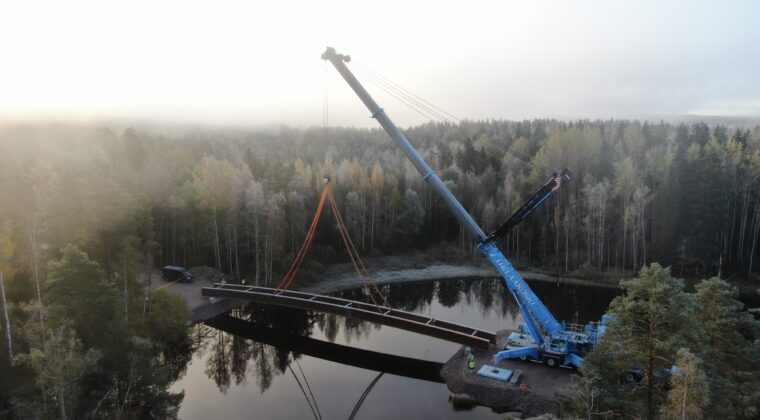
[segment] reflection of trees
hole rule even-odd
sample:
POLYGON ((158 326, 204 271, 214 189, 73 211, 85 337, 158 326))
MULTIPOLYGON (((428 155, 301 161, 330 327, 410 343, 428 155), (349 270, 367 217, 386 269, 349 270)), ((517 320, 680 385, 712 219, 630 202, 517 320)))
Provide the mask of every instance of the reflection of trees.
POLYGON ((350 343, 352 339, 360 340, 369 336, 370 332, 374 329, 375 330, 379 329, 381 325, 349 317, 344 317, 344 336, 346 343, 350 343))
POLYGON ((256 375, 256 381, 261 393, 263 393, 271 386, 274 376, 271 360, 273 351, 272 347, 262 343, 254 342, 252 346, 253 351, 251 356, 254 360, 254 367, 256 375))
POLYGON ((485 317, 493 309, 503 318, 510 318, 514 319, 519 314, 519 307, 512 297, 502 279, 498 278, 486 279, 478 280, 473 283, 478 298, 479 306, 481 310, 481 314, 485 317))
POLYGON ((236 385, 246 382, 246 374, 248 362, 252 357, 252 348, 246 340, 240 337, 232 335, 232 341, 231 362, 230 366, 231 372, 234 376, 236 385))
MULTIPOLYGON (((192 336, 199 351, 209 353, 205 372, 217 385, 222 392, 227 392, 233 377, 236 385, 245 382, 248 372, 255 374, 256 384, 262 393, 269 389, 275 376, 286 373, 289 363, 301 356, 284 347, 275 347, 258 342, 254 342, 203 326, 197 326, 192 336)), ((519 314, 519 309, 500 278, 483 279, 449 280, 388 285, 382 288, 392 307, 413 312, 422 312, 431 305, 434 297, 446 308, 464 304, 477 307, 484 318, 492 317, 494 313, 505 319, 515 319, 519 314)), ((311 336, 315 325, 321 330, 328 341, 333 342, 342 331, 347 343, 368 337, 374 331, 382 327, 378 324, 329 313, 314 313, 306 311, 269 305, 250 304, 233 312, 237 317, 284 333, 311 336)), ((615 292, 596 288, 587 288, 563 284, 534 282, 530 285, 557 318, 570 321, 578 318, 582 321, 598 318, 615 292)), ((368 301, 361 290, 338 292, 339 297, 353 300, 368 301)))
MULTIPOLYGON (((292 354, 287 348, 274 347, 258 342, 252 342, 242 338, 213 329, 217 333, 210 335, 198 334, 204 338, 203 350, 210 353, 207 359, 205 372, 207 376, 213 380, 222 393, 226 393, 234 376, 236 386, 246 381, 250 362, 256 377, 256 383, 262 393, 270 387, 275 376, 284 373, 290 361, 299 355, 292 354)), ((254 304, 250 304, 234 312, 237 316, 252 322, 291 334, 310 336, 314 325, 321 325, 325 323, 326 314, 316 314, 290 308, 254 304)))
POLYGON ((599 321, 600 316, 606 309, 612 298, 619 294, 619 290, 569 284, 560 279, 559 282, 531 282, 531 287, 557 319, 572 322, 585 323, 591 321, 599 321))
POLYGON ((394 285, 389 288, 388 297, 389 304, 395 308, 407 311, 414 312, 420 311, 429 306, 432 302, 436 286, 436 282, 427 282, 416 282, 394 285))
POLYGON ((318 323, 323 314, 310 312, 298 309, 269 305, 265 305, 252 303, 247 305, 240 310, 239 317, 263 326, 274 328, 288 333, 309 336, 311 335, 313 325, 318 323))
POLYGON ((459 303, 460 299, 460 294, 465 290, 465 282, 461 280, 450 280, 446 281, 441 281, 437 282, 437 297, 439 302, 444 306, 448 308, 452 307, 459 303))
POLYGON ((334 342, 340 329, 339 318, 337 314, 332 314, 326 313, 320 320, 318 324, 329 342, 334 342))
POLYGON ((229 361, 231 352, 227 345, 231 341, 228 334, 219 331, 213 341, 210 347, 210 356, 207 360, 205 372, 208 377, 213 379, 215 383, 222 393, 226 393, 228 387, 229 389, 231 373, 229 368, 231 364, 229 361))

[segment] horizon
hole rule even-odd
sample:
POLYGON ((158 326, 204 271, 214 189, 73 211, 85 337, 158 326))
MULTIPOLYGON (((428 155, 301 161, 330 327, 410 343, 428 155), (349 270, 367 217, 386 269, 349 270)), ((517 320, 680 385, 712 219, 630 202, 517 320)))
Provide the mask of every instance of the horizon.
POLYGON ((0 81, 0 120, 56 119, 77 121, 142 120, 186 124, 253 126, 286 124, 300 127, 321 125, 324 95, 326 91, 330 126, 372 126, 374 122, 335 71, 319 58, 327 45, 355 58, 350 65, 370 92, 400 126, 415 126, 427 121, 370 83, 367 74, 377 72, 462 119, 618 119, 691 114, 760 119, 760 29, 752 22, 760 7, 744 0, 721 5, 707 2, 591 2, 571 6, 554 0, 526 4, 477 2, 465 9, 454 3, 437 3, 434 9, 425 4, 390 3, 365 15, 353 3, 336 0, 318 4, 257 5, 228 1, 223 8, 172 2, 157 7, 149 2, 137 2, 127 7, 111 8, 86 1, 45 5, 15 4, 0 19, 0 42, 9 65, 0 81), (387 23, 416 29, 412 31, 389 31, 387 23))

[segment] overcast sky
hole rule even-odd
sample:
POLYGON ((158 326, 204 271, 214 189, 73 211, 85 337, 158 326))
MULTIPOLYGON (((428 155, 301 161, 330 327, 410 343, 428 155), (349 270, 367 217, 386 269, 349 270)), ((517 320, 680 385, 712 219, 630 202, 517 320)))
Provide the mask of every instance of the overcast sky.
MULTIPOLYGON (((265 124, 322 125, 323 93, 327 85, 330 125, 371 125, 367 111, 334 70, 319 59, 327 44, 355 58, 349 67, 366 66, 460 118, 646 117, 650 115, 695 114, 759 117, 760 113, 760 5, 751 1, 453 1, 254 1, 49 1, 14 0, 0 4, 0 120, 42 117, 89 119, 118 118, 209 124, 261 125, 265 124)), ((398 123, 406 127, 426 120, 369 83, 367 88, 398 123)))

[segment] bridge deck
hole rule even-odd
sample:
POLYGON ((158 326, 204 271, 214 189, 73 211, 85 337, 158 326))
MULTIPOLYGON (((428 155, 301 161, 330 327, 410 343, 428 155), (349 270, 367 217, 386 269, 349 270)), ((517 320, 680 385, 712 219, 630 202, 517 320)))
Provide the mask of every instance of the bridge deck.
POLYGON ((495 343, 496 338, 494 333, 473 328, 417 314, 381 306, 329 296, 288 290, 278 290, 270 288, 244 285, 224 284, 217 283, 210 287, 203 287, 202 296, 230 298, 289 307, 337 314, 378 323, 474 347, 485 348, 495 343))

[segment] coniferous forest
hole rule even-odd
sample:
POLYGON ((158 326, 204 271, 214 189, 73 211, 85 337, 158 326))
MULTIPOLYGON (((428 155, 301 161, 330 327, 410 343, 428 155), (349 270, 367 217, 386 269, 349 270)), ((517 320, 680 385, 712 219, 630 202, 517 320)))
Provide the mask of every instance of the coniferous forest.
MULTIPOLYGON (((110 281, 127 265, 129 272, 165 264, 214 266, 233 279, 247 278, 262 284, 279 278, 307 231, 326 175, 330 175, 338 203, 362 255, 401 254, 444 242, 460 249, 463 257, 474 253, 474 245, 388 137, 378 129, 337 128, 246 130, 151 130, 40 126, 3 129, 0 156, 2 234, 12 250, 18 276, 29 276, 36 266, 58 257, 64 245, 74 243, 100 264, 110 281)), ((486 232, 498 226, 556 170, 569 169, 574 179, 499 245, 515 263, 564 273, 621 270, 635 271, 652 260, 671 267, 678 277, 722 276, 748 280, 760 270, 760 127, 620 121, 573 121, 538 120, 465 122, 460 125, 427 124, 406 130, 407 134, 486 232)), ((312 259, 325 264, 346 258, 331 219, 318 230, 312 259)))
MULTIPOLYGON (((13 362, 2 356, 2 372, 12 372, 12 386, 0 383, 1 409, 20 417, 41 415, 63 418, 87 416, 172 417, 183 396, 167 389, 182 373, 191 344, 187 329, 188 311, 182 298, 143 286, 143 277, 162 265, 211 266, 223 272, 228 281, 271 285, 279 280, 305 237, 327 174, 346 223, 361 255, 402 255, 439 245, 455 249, 464 261, 474 257, 475 245, 382 130, 353 128, 307 128, 228 129, 159 127, 127 128, 32 124, 0 128, 0 267, 14 335, 3 323, 3 354, 16 353, 13 362)), ((636 349, 635 324, 623 315, 648 298, 646 281, 668 285, 672 297, 690 308, 711 304, 710 296, 721 295, 738 324, 749 325, 731 283, 755 286, 760 268, 760 126, 726 124, 645 122, 620 120, 562 122, 555 120, 509 121, 496 120, 424 125, 408 128, 406 134, 486 232, 495 229, 556 171, 569 169, 573 178, 526 222, 500 241, 500 247, 515 264, 588 279, 641 273, 638 282, 623 282, 628 298, 617 298, 610 308, 625 335, 609 343, 636 349), (699 285, 694 295, 686 295, 676 278, 724 278, 699 285)), ((653 381, 639 400, 626 401, 626 388, 605 382, 621 371, 623 360, 604 359, 622 348, 610 348, 589 359, 598 375, 586 375, 578 390, 603 388, 610 392, 589 406, 609 413, 639 412, 652 416, 656 407, 677 407, 681 402, 654 391, 653 381)), ((325 264, 347 261, 333 218, 322 218, 305 270, 318 274, 325 264)), ((664 351, 686 369, 716 355, 679 351, 692 337, 679 338, 699 312, 680 312, 680 326, 656 331, 674 341, 664 351)), ((755 383, 737 373, 724 379, 738 390, 742 383, 755 383)), ((595 398, 578 394, 571 411, 585 413, 584 403, 595 398)), ((709 313, 700 325, 711 327, 709 313)), ((698 334, 724 331, 719 327, 698 334)), ((738 401, 735 410, 748 406, 738 401)))

